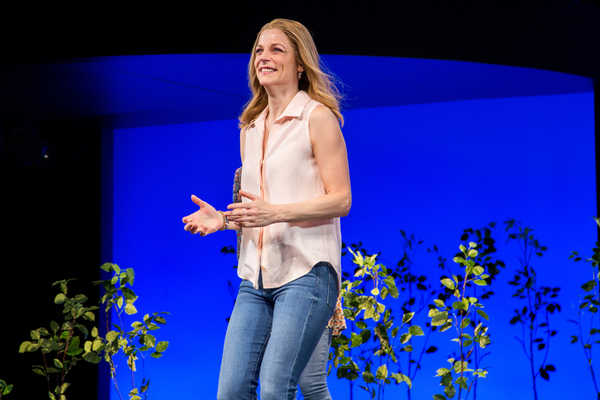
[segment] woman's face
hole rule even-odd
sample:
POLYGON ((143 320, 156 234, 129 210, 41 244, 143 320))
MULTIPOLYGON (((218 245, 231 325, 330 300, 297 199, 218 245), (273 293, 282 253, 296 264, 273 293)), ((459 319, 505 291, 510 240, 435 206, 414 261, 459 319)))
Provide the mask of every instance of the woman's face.
POLYGON ((278 29, 267 29, 260 36, 257 44, 254 67, 260 84, 266 88, 281 86, 279 87, 292 86, 297 88, 298 84, 298 72, 302 69, 296 62, 292 45, 288 38, 283 32, 278 29))

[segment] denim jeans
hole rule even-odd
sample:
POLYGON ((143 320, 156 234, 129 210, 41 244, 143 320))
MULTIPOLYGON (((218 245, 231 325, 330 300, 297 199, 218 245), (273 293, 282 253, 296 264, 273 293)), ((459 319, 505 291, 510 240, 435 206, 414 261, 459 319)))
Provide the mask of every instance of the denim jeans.
POLYGON ((298 380, 319 341, 326 326, 335 309, 338 292, 336 272, 330 264, 322 262, 316 265, 309 273, 278 288, 266 289, 254 289, 249 281, 243 280, 240 285, 238 295, 226 334, 220 373, 217 399, 222 400, 257 400, 257 387, 260 379, 260 400, 293 400, 295 396, 298 380))
POLYGON ((333 329, 328 327, 323 333, 308 363, 299 379, 300 390, 303 396, 304 400, 331 400, 331 396, 327 386, 326 374, 333 329))

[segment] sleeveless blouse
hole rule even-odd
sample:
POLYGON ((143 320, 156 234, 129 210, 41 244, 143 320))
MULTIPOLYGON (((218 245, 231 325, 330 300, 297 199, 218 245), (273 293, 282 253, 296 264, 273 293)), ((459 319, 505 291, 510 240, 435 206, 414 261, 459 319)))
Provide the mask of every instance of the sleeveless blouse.
MULTIPOLYGON (((310 98, 306 92, 300 90, 282 114, 273 124, 263 153, 264 126, 268 108, 264 110, 255 121, 248 126, 246 134, 245 153, 243 163, 241 185, 242 190, 259 196, 270 204, 287 204, 300 202, 325 195, 326 193, 312 148, 309 133, 309 115, 320 103, 310 98)), ((238 269, 238 277, 251 281, 254 287, 258 288, 259 271, 262 276, 262 282, 265 289, 279 287, 308 273, 316 263, 323 261, 330 262, 337 274, 339 288, 341 281, 341 235, 339 217, 325 220, 291 223, 277 223, 261 228, 243 228, 238 269)), ((250 201, 243 197, 242 202, 250 201)))

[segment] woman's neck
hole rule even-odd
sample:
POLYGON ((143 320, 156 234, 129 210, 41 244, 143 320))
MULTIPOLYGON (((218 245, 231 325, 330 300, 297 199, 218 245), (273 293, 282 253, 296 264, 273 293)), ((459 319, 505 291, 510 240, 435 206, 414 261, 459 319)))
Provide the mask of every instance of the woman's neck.
POLYGON ((268 98, 268 106, 269 110, 267 118, 267 122, 270 127, 274 121, 281 116, 289 104, 298 92, 297 86, 284 91, 267 90, 268 98))

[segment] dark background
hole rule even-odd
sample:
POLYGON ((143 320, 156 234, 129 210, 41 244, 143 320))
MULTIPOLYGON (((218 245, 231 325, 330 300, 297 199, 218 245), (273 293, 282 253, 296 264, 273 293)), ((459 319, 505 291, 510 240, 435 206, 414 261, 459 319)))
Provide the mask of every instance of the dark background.
MULTIPOLYGON (((43 379, 30 373, 30 365, 40 363, 39 353, 19 355, 19 343, 29 339, 29 331, 49 324, 57 310, 52 303, 56 290, 50 283, 61 279, 78 278, 70 287, 71 293, 97 293, 90 281, 98 279, 101 259, 101 175, 102 115, 66 118, 60 112, 49 116, 43 105, 53 103, 55 92, 45 92, 29 106, 12 107, 21 86, 35 86, 47 79, 44 74, 20 76, 19 72, 30 66, 42 66, 81 57, 189 53, 249 53, 256 34, 263 24, 276 17, 299 20, 311 30, 321 53, 447 59, 531 67, 581 75, 597 79, 600 75, 600 9, 596 2, 556 1, 489 2, 473 1, 396 2, 393 6, 382 2, 367 2, 352 8, 348 2, 292 2, 276 6, 248 2, 235 6, 218 2, 172 3, 155 7, 145 3, 137 5, 108 2, 71 6, 53 3, 38 5, 26 2, 0 6, 0 184, 2 196, 2 238, 0 250, 1 322, 0 378, 16 386, 9 399, 46 398, 43 379)), ((97 370, 84 362, 70 382, 84 378, 87 384, 73 386, 68 393, 70 399, 93 399, 97 392, 97 370)))

